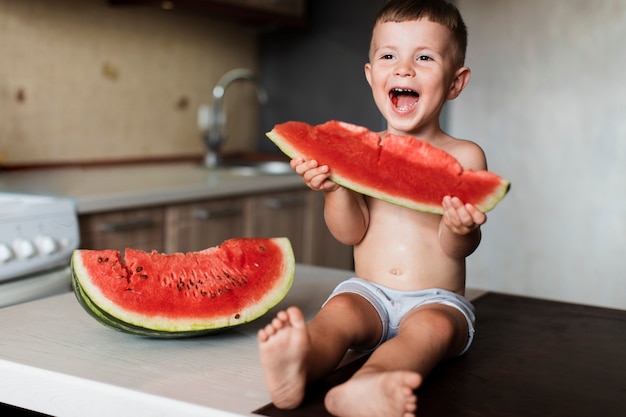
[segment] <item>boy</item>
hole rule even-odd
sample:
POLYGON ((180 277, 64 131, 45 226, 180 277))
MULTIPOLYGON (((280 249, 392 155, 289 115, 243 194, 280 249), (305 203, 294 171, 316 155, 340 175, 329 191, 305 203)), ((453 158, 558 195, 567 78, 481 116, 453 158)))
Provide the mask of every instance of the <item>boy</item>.
MULTIPOLYGON (((373 352, 366 362, 347 382, 329 390, 324 405, 333 415, 351 417, 414 416, 417 409, 415 390, 439 361, 465 353, 472 341, 474 329, 473 306, 463 297, 465 286, 465 258, 477 248, 481 238, 480 226, 487 220, 483 213, 453 196, 447 196, 442 200, 443 215, 428 214, 404 208, 356 193, 331 182, 328 177, 332 167, 318 165, 315 160, 293 159, 291 165, 309 187, 325 193, 325 220, 334 237, 345 244, 353 245, 356 277, 340 284, 313 320, 307 325, 299 308, 293 307, 279 313, 258 335, 261 359, 270 396, 278 408, 295 408, 302 402, 306 383, 326 376, 337 366, 350 348, 373 352)), ((467 35, 465 26, 457 9, 443 0, 392 0, 383 7, 377 16, 372 34, 369 61, 364 68, 377 106, 388 123, 386 133, 411 135, 451 153, 465 169, 487 169, 483 150, 472 142, 451 137, 440 129, 439 116, 444 103, 457 97, 468 83, 471 71, 464 64, 467 35)))

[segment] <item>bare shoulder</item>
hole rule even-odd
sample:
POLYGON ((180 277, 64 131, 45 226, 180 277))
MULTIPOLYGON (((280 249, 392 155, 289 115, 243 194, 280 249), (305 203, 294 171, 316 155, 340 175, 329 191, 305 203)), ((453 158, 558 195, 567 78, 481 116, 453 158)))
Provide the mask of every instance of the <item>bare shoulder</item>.
POLYGON ((450 137, 444 149, 454 157, 455 157, 464 169, 481 170, 487 169, 486 157, 482 148, 476 143, 472 141, 464 139, 459 139, 450 137))

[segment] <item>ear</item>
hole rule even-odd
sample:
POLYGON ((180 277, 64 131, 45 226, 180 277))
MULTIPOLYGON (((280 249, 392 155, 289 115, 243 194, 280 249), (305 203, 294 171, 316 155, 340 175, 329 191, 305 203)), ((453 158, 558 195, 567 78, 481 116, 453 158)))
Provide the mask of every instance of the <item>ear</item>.
POLYGON ((466 86, 469 82, 471 73, 470 69, 464 66, 456 70, 454 78, 451 85, 447 96, 447 100, 452 100, 458 97, 462 91, 466 86))
POLYGON ((371 80, 371 65, 369 62, 365 64, 364 68, 365 76, 367 81, 371 88, 372 83, 371 80))

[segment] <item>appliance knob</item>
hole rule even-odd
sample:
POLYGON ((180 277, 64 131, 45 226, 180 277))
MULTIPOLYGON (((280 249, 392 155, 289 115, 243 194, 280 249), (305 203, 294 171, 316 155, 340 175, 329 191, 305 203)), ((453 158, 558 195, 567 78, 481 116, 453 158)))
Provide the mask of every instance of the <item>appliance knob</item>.
POLYGON ((51 237, 46 235, 40 235, 35 238, 35 243, 40 253, 44 255, 49 255, 57 251, 57 244, 55 240, 51 237))
POLYGON ((33 243, 29 240, 21 238, 16 238, 13 243, 13 247, 17 255, 22 258, 30 258, 36 254, 36 249, 33 243))
POLYGON ((14 257, 13 252, 10 247, 6 244, 4 243, 0 243, 0 264, 5 263, 9 261, 14 257))

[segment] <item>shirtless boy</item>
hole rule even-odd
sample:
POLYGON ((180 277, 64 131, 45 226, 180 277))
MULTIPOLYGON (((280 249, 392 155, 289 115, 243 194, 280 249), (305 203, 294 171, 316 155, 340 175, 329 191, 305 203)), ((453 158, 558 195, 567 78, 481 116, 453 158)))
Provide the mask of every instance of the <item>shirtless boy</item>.
MULTIPOLYGON (((328 180, 332 167, 320 165, 314 160, 293 159, 291 165, 309 187, 325 193, 325 220, 334 237, 346 245, 353 245, 356 277, 339 285, 314 319, 306 323, 301 311, 293 306, 279 313, 258 335, 261 359, 270 396, 278 408, 296 408, 303 399, 306 384, 324 377, 335 369, 349 349, 372 350, 369 359, 348 381, 330 390, 324 400, 330 414, 347 417, 413 417, 417 411, 416 389, 439 361, 465 353, 473 338, 473 306, 463 297, 465 286, 465 258, 478 247, 481 237, 480 227, 487 217, 472 205, 465 204, 453 195, 442 200, 443 215, 422 213, 358 194, 328 180)), ((386 132, 380 133, 383 142, 386 133, 411 135, 451 153, 465 169, 486 170, 486 160, 482 149, 472 142, 451 137, 440 128, 439 117, 444 103, 457 97, 469 82, 470 70, 464 64, 467 34, 465 26, 456 8, 441 0, 392 0, 379 12, 373 29, 369 58, 364 70, 376 104, 388 123, 386 132)))

